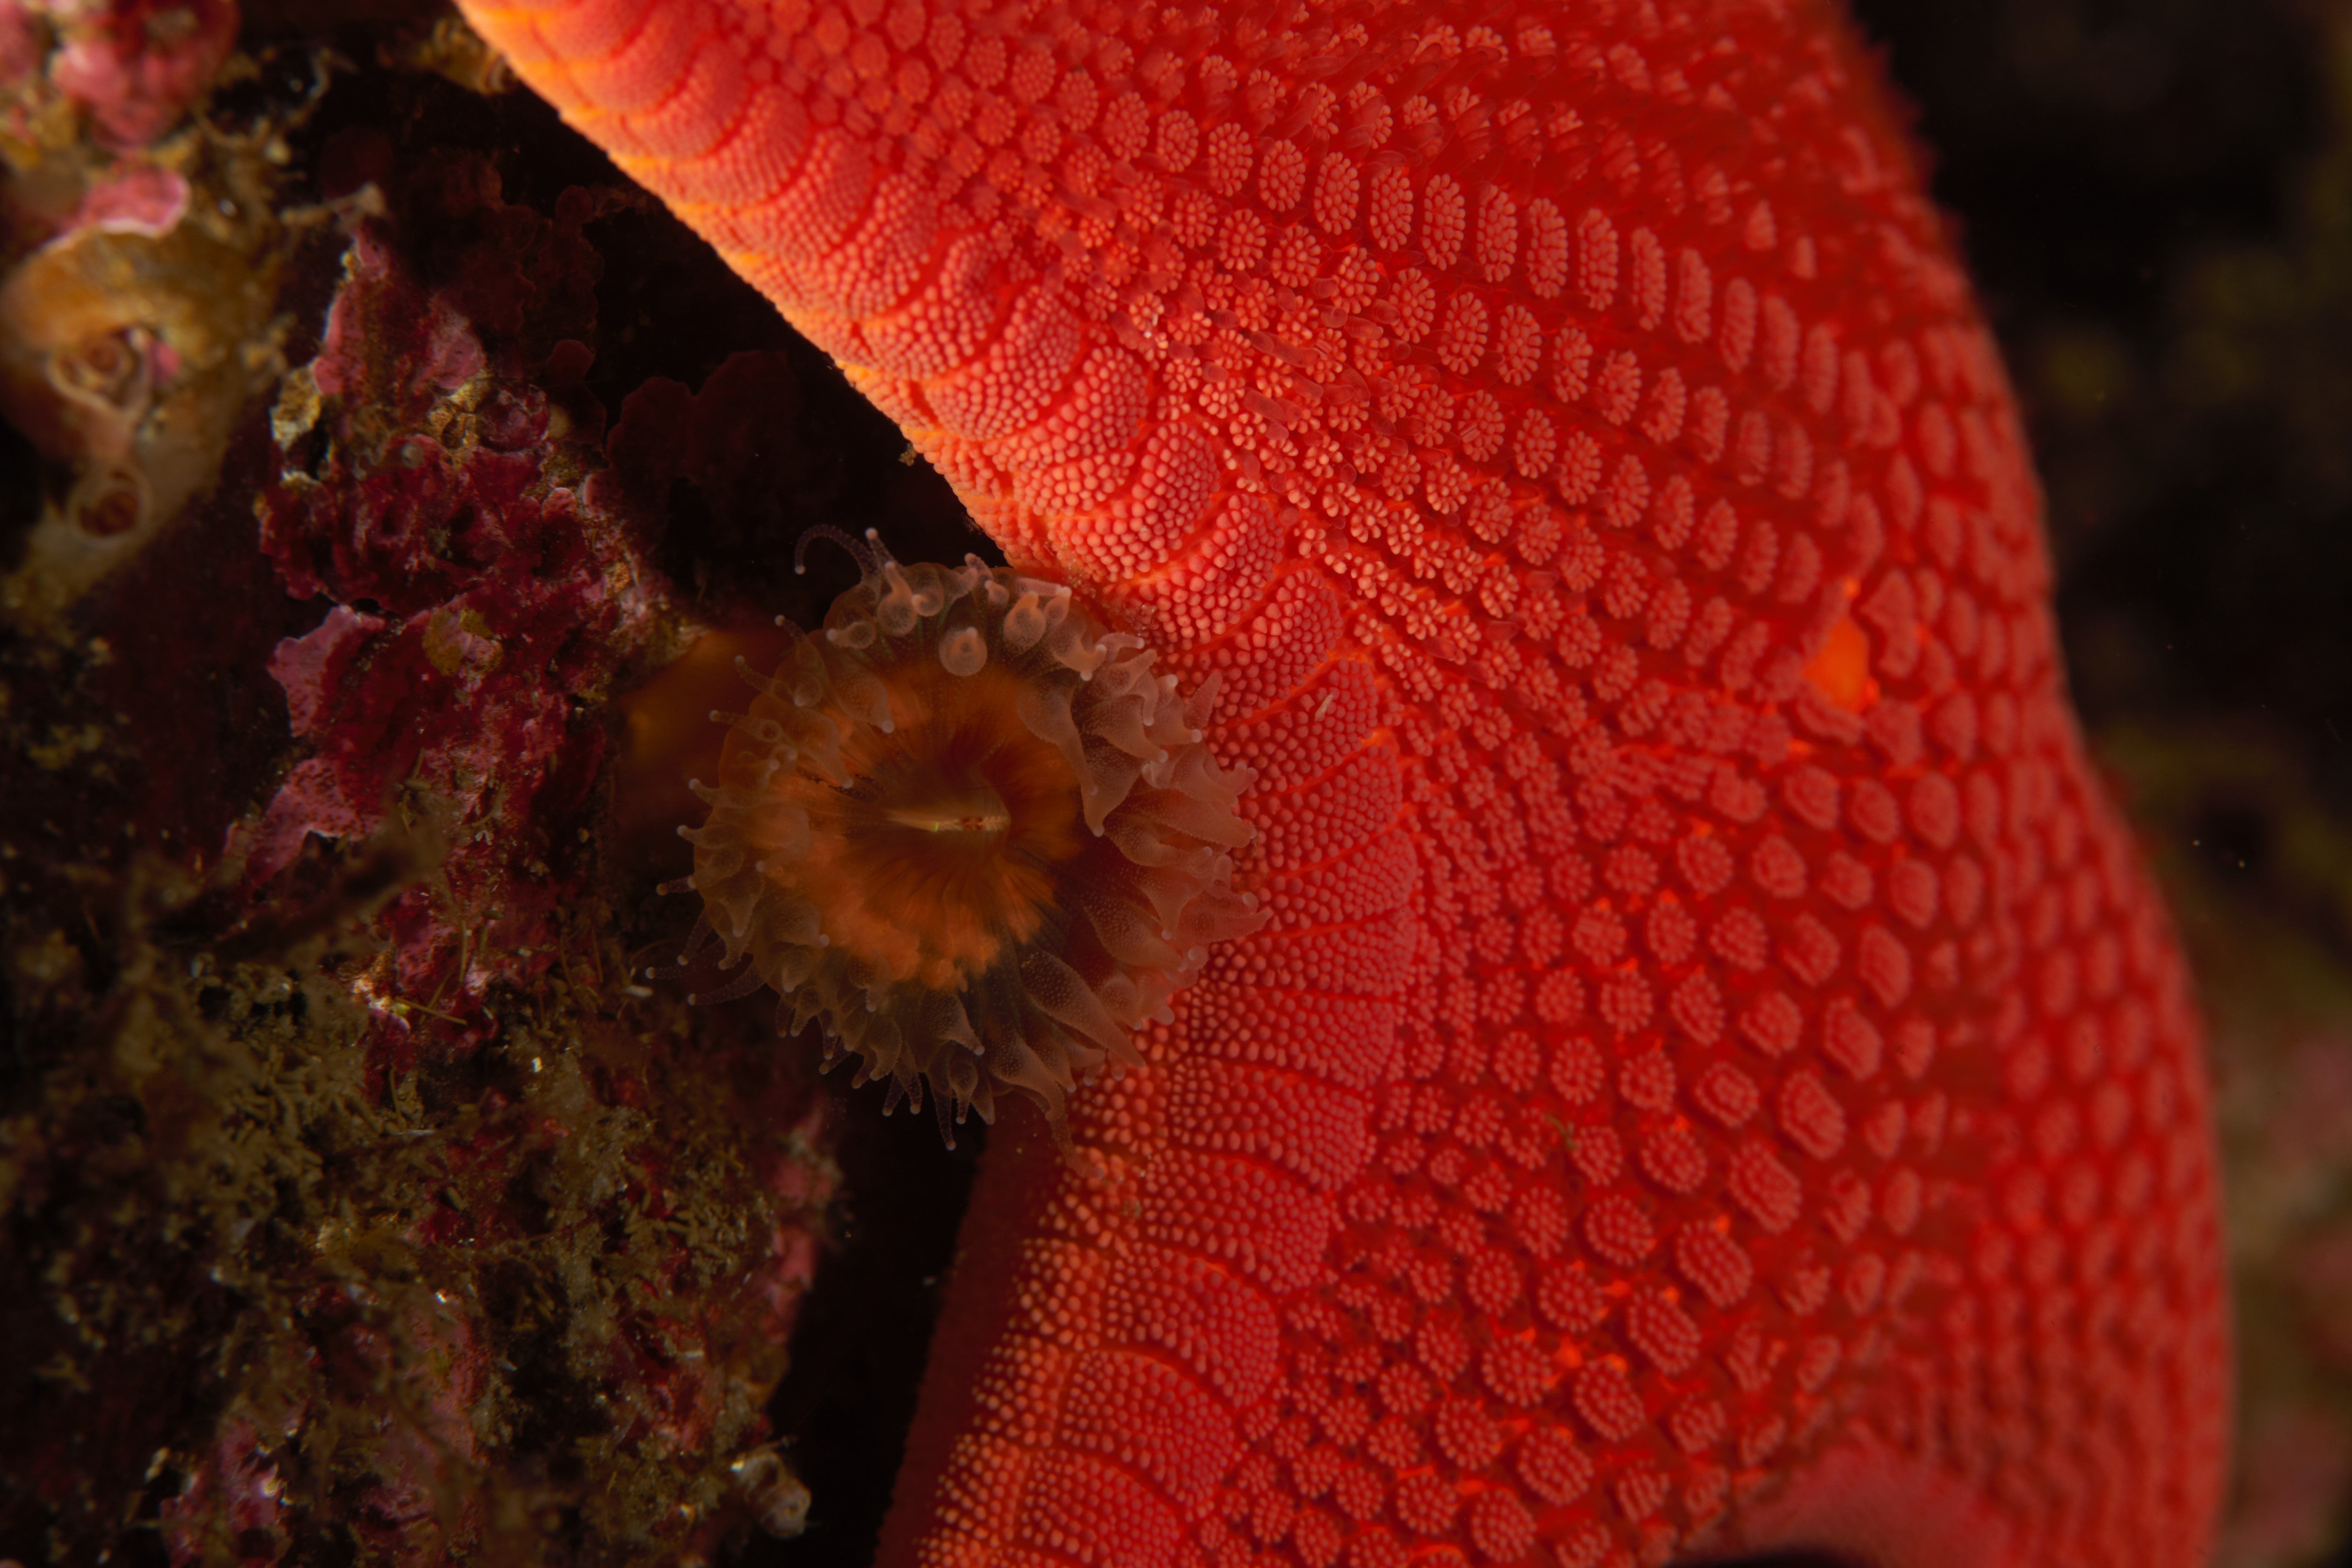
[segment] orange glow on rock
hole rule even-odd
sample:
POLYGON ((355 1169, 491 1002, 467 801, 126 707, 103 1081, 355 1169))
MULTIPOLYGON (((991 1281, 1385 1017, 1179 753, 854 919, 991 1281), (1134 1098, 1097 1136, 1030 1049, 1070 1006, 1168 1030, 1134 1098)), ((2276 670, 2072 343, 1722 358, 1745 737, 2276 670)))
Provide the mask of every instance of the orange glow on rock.
POLYGON ((795 634, 782 628, 759 624, 709 631, 641 685, 614 700, 621 727, 610 764, 613 841, 627 869, 639 876, 673 874, 681 858, 675 828, 702 810, 688 781, 718 779, 726 731, 709 721, 712 711, 740 706, 746 689, 736 668, 739 658, 757 668, 772 668, 795 634))

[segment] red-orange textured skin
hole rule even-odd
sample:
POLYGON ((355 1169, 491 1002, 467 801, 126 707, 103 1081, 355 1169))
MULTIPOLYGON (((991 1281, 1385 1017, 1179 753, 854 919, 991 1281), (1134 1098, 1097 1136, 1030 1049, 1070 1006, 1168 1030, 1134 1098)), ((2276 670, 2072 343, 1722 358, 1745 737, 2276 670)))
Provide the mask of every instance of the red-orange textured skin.
POLYGON ((929 1564, 1612 1563, 1808 1545, 1884 1563, 2191 1564, 2203 1556, 2222 1471, 2227 1345, 2208 1107, 2189 988, 2160 910, 2086 763, 2056 664, 2037 494, 2004 375, 1872 72, 1832 7, 1806 0, 1504 5, 1264 0, 1221 8, 1118 0, 467 0, 472 18, 535 87, 713 243, 901 425, 1022 567, 1064 577, 1194 683, 1222 673, 1215 743, 1258 772, 1247 880, 1273 908, 1267 929, 1217 953, 1139 1071, 1073 1100, 1087 1176, 1027 1136, 991 1150, 884 1556, 929 1564))

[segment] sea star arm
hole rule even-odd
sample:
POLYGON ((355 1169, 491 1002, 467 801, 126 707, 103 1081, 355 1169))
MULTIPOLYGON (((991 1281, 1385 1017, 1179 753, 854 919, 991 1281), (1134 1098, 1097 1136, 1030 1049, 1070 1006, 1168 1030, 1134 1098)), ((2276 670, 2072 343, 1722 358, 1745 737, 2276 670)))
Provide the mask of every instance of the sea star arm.
POLYGON ((523 76, 716 247, 908 432, 1019 565, 1063 578, 1216 693, 1212 738, 1258 772, 1248 878, 1272 910, 1265 930, 1222 948, 1128 1078, 1075 1097, 1083 1170, 1018 1134, 991 1150, 884 1555, 928 1563, 1664 1562, 1681 1551, 1818 1547, 1883 1563, 2194 1563, 2210 1530, 2221 1471, 2227 1349, 2208 1113, 2187 982, 2159 909, 2085 760, 2058 673, 2037 493, 2000 366, 1868 67, 1832 8, 1813 3, 1171 6, 940 0, 467 5, 523 76))

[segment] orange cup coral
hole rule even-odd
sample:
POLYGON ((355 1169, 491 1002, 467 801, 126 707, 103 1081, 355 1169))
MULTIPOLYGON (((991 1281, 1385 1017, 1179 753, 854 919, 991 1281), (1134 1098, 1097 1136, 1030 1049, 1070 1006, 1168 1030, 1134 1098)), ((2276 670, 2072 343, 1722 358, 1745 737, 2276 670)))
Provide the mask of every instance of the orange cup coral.
POLYGON ((943 1133, 971 1108, 993 1121, 999 1088, 1027 1091, 1063 1139, 1065 1096, 1099 1069, 1139 1062, 1131 1036, 1200 970, 1212 942, 1255 930, 1265 919, 1254 898, 1233 890, 1234 856, 1253 836, 1235 805, 1255 775, 1220 766, 1201 740, 1209 691, 1187 703, 1137 639, 1093 623, 1065 587, 969 558, 961 567, 898 563, 867 535, 862 581, 835 602, 821 631, 797 640, 771 679, 738 665, 760 692, 748 713, 713 715, 730 724, 717 787, 695 786, 712 811, 703 826, 680 830, 696 848, 691 885, 706 902, 691 956, 719 945, 723 963, 749 963, 712 1002, 769 985, 781 994, 780 1029, 823 1023, 830 1058, 845 1052, 863 1058, 857 1081, 889 1080, 886 1111, 930 1089, 943 1133))

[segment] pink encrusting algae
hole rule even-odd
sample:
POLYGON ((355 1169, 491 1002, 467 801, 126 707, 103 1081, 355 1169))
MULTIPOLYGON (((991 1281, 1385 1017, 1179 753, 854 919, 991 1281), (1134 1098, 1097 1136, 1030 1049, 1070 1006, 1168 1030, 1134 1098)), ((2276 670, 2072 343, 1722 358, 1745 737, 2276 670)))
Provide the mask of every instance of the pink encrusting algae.
POLYGON ((1868 60, 1826 3, 1175 6, 909 0, 474 4, 467 11, 519 72, 776 301, 950 479, 1022 574, 1058 580, 1193 691, 1217 681, 1206 743, 1254 776, 1234 878, 1268 918, 1212 950, 1126 1075, 1070 1096, 1071 1162, 1034 1136, 1003 1139, 982 1174, 883 1553, 922 1563, 1662 1563, 1686 1552, 1811 1549, 1880 1564, 2193 1564, 2207 1550, 2223 1467, 2228 1346, 2210 1121, 2193 1004, 2165 919, 2085 760, 2056 663, 2037 491, 2000 366, 1868 60))

